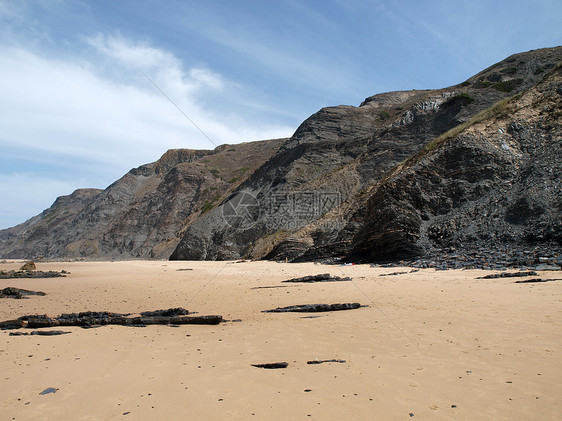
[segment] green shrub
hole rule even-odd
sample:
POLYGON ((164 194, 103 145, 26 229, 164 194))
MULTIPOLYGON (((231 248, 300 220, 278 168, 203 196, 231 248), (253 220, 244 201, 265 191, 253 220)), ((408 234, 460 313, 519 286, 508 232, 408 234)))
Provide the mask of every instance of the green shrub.
POLYGON ((228 183, 232 184, 238 181, 240 179, 237 177, 233 177, 232 179, 228 180, 228 183))
POLYGON ((206 201, 202 208, 201 209, 201 213, 205 213, 212 209, 214 206, 214 204, 212 202, 206 201))
POLYGON ((523 79, 516 79, 512 80, 501 82, 496 83, 493 87, 497 90, 501 92, 505 92, 507 93, 512 91, 523 82, 523 79))
POLYGON ((511 68, 502 69, 500 72, 504 74, 511 75, 515 74, 517 72, 517 68, 513 67, 509 67, 511 68))
POLYGON ((211 174, 217 178, 219 177, 219 170, 215 169, 211 169, 210 172, 211 174))
POLYGON ((483 80, 479 80, 476 84, 475 87, 480 89, 482 88, 486 88, 492 85, 492 83, 488 81, 483 80))
POLYGON ((467 105, 475 101, 474 98, 473 98, 466 93, 460 93, 450 98, 444 105, 449 105, 453 106, 456 105, 460 105, 462 106, 467 105))
POLYGON ((382 120, 385 120, 390 117, 390 114, 387 112, 383 110, 384 111, 380 111, 379 116, 382 120))

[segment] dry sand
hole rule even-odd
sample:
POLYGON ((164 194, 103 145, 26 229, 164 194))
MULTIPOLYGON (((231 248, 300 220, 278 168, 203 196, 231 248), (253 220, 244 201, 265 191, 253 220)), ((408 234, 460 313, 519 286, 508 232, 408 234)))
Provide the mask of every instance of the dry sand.
MULTIPOLYGON (((60 336, 9 336, 9 331, 0 331, 0 420, 232 420, 367 419, 562 420, 562 365, 560 361, 562 338, 562 282, 515 284, 513 278, 480 280, 485 271, 423 271, 393 276, 378 275, 399 271, 361 265, 348 267, 262 262, 190 262, 130 261, 110 262, 38 263, 38 270, 70 270, 68 278, 0 280, 0 287, 13 286, 48 293, 23 300, 0 299, 0 321, 35 313, 55 315, 65 312, 94 311, 135 312, 182 306, 200 314, 221 314, 227 319, 242 319, 215 326, 160 326, 136 327, 108 326, 92 329, 62 328, 72 333, 60 336), (296 304, 358 302, 371 307, 316 315, 293 313, 260 313, 265 309, 296 304), (283 279, 321 273, 352 277, 354 282, 303 284, 280 284, 283 279), (289 368, 274 370, 255 368, 250 364, 286 361, 289 368), (306 364, 313 359, 344 359, 345 363, 306 364), (255 289, 251 287, 280 285, 284 288, 255 289), (48 387, 59 389, 54 393, 39 395, 48 387)), ((17 269, 22 262, 0 264, 2 270, 17 269)), ((562 272, 543 272, 542 278, 561 278, 562 272)))

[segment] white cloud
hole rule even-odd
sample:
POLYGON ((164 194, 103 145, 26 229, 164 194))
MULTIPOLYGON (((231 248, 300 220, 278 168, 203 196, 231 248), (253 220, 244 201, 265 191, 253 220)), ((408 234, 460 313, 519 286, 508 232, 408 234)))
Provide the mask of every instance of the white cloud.
MULTIPOLYGON (((54 181, 43 175, 40 179, 7 174, 0 168, 1 183, 20 187, 0 190, 3 203, 22 203, 22 209, 32 209, 36 203, 34 214, 49 206, 58 195, 69 194, 76 187, 106 187, 99 185, 100 179, 106 180, 108 184, 131 168, 155 160, 169 148, 198 148, 211 149, 215 147, 144 77, 143 71, 217 144, 290 136, 294 128, 264 124, 246 120, 242 106, 227 113, 219 114, 205 106, 205 98, 210 95, 219 95, 230 84, 221 76, 205 68, 184 69, 181 61, 168 52, 144 44, 136 44, 121 37, 115 38, 99 35, 87 41, 95 54, 64 60, 43 56, 20 47, 0 46, 0 66, 2 73, 0 80, 0 128, 0 148, 17 153, 18 149, 32 161, 46 161, 51 166, 73 161, 80 162, 79 174, 69 175, 73 178, 80 177, 85 184, 78 185, 54 181), (20 189, 35 200, 22 201, 20 189)), ((17 211, 18 207, 4 205, 0 212, 0 219, 17 211)), ((30 216, 28 212, 21 211, 26 218, 30 216)))
POLYGON ((222 77, 204 69, 183 70, 178 60, 168 53, 146 47, 132 47, 122 42, 111 40, 99 48, 110 58, 116 58, 131 66, 131 71, 121 73, 121 81, 111 80, 98 73, 91 62, 66 62, 45 58, 25 50, 14 48, 0 48, 0 66, 3 70, 3 76, 0 80, 0 90, 3 94, 0 102, 4 111, 0 116, 0 124, 3 128, 0 138, 0 144, 16 145, 69 155, 75 155, 109 163, 122 163, 125 156, 129 162, 144 162, 172 147, 208 148, 213 147, 167 99, 151 85, 139 71, 152 70, 150 77, 216 143, 235 143, 256 136, 253 140, 275 136, 290 135, 292 127, 269 127, 245 121, 242 113, 219 117, 199 104, 198 98, 213 90, 222 89, 222 77), (147 51, 149 56, 144 62, 139 51, 147 51))

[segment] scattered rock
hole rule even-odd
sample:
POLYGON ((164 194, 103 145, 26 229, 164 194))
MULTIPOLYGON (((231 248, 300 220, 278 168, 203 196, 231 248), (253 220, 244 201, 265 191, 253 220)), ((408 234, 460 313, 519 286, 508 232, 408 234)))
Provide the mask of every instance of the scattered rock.
POLYGON ((287 362, 276 362, 274 363, 252 364, 252 366, 255 367, 267 369, 280 369, 289 367, 287 362))
POLYGON ((4 321, 0 322, 0 330, 4 330, 17 329, 22 328, 24 324, 23 320, 19 319, 15 319, 17 320, 12 320, 4 321))
POLYGON ((533 279, 516 281, 513 283, 541 283, 554 281, 558 281, 562 280, 562 279, 547 279, 535 278, 533 279))
POLYGON ((320 312, 337 311, 346 310, 357 309, 361 307, 360 303, 338 303, 334 304, 312 304, 296 305, 284 307, 279 307, 274 309, 261 311, 265 313, 290 312, 320 312))
POLYGON ((169 314, 171 315, 137 316, 131 316, 131 314, 126 314, 107 312, 87 312, 63 314, 59 316, 52 318, 46 315, 31 315, 23 316, 16 320, 0 322, 0 329, 15 329, 24 327, 31 328, 42 328, 64 326, 74 326, 87 327, 105 325, 144 326, 157 324, 162 325, 167 325, 171 324, 176 325, 195 324, 216 325, 224 321, 221 315, 188 316, 183 314, 188 311, 179 307, 174 309, 152 311, 144 314, 169 314))
POLYGON ((32 261, 28 261, 30 262, 26 262, 20 269, 20 271, 34 271, 36 270, 36 266, 34 262, 32 261))
POLYGON ((484 276, 476 278, 479 279, 494 279, 499 278, 516 277, 520 277, 537 276, 538 274, 537 272, 533 271, 522 271, 520 272, 508 272, 496 274, 491 274, 484 276))
POLYGON ((348 277, 343 278, 336 276, 332 276, 329 274, 320 274, 316 275, 312 275, 291 279, 283 281, 281 282, 290 283, 305 283, 326 282, 334 282, 351 281, 352 279, 348 277))
POLYGON ((381 274, 378 276, 392 276, 406 274, 411 273, 408 271, 402 271, 400 272, 395 272, 391 273, 381 274))
POLYGON ((330 359, 326 360, 315 360, 307 361, 307 364, 312 365, 316 364, 329 363, 346 363, 346 360, 336 359, 330 359))
POLYGON ((538 271, 558 271, 562 270, 562 268, 559 266, 554 264, 542 263, 538 265, 533 268, 538 271))
POLYGON ((48 394, 55 393, 60 389, 57 388, 49 387, 38 394, 40 395, 44 395, 48 394))
POLYGON ((183 308, 179 307, 180 308, 172 308, 165 310, 160 310, 152 311, 140 312, 141 316, 145 317, 162 316, 167 317, 183 315, 188 315, 189 311, 183 308))
POLYGON ((58 330, 52 330, 50 331, 33 331, 32 330, 31 335, 48 336, 57 336, 66 334, 70 334, 71 332, 62 331, 58 330))
POLYGON ((15 271, 0 271, 0 279, 28 278, 47 278, 62 277, 67 276, 61 272, 51 271, 21 271, 23 270, 15 271))
POLYGON ((8 287, 0 290, 0 298, 10 298, 21 299, 28 295, 36 295, 43 296, 47 295, 43 292, 40 292, 16 288, 14 287, 8 287))

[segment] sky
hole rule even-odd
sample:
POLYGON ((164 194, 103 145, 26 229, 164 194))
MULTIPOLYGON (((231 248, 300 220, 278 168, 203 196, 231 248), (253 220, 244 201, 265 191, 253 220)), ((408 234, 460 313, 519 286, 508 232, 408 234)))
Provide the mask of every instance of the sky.
POLYGON ((367 96, 395 90, 440 88, 460 83, 477 72, 515 53, 562 44, 562 0, 497 1, 403 0, 181 0, 0 0, 0 229, 16 225, 48 208, 58 196, 70 194, 77 188, 105 188, 132 168, 155 161, 170 148, 214 149, 216 145, 291 136, 302 121, 321 108, 341 104, 358 106, 367 96))

